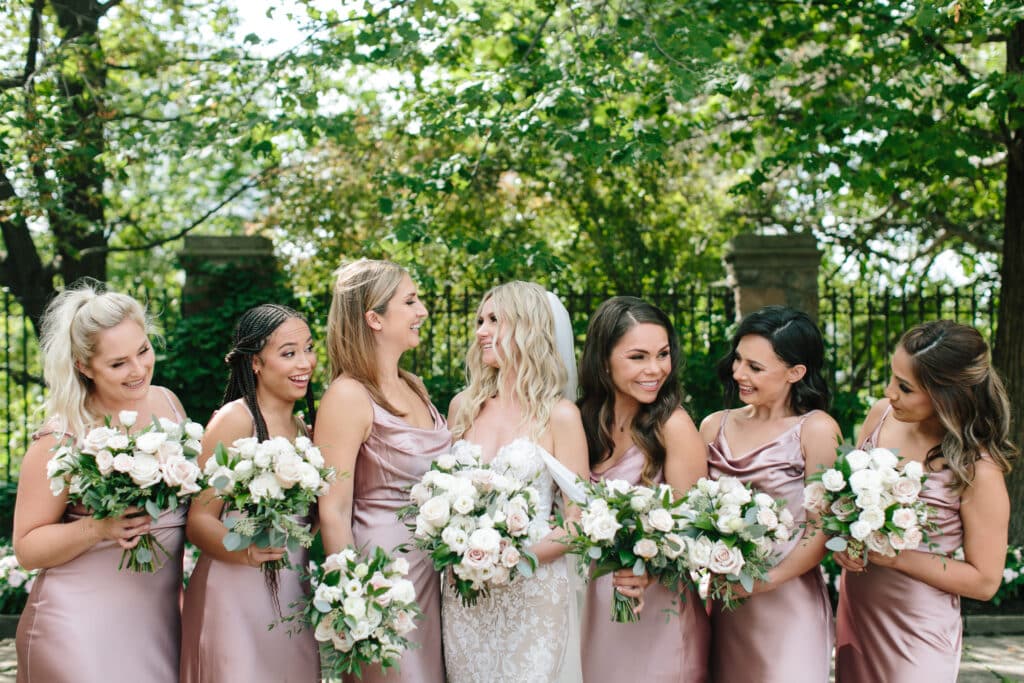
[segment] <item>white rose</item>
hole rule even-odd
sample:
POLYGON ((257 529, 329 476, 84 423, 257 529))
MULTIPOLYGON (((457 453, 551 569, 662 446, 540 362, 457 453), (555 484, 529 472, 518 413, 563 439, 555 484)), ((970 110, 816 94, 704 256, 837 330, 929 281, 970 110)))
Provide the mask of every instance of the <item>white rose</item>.
POLYGON ((265 500, 272 499, 284 499, 284 494, 279 481, 273 473, 266 472, 259 475, 250 482, 248 487, 254 503, 259 503, 265 500))
POLYGON ((389 566, 391 570, 401 575, 405 575, 408 574, 410 567, 408 560, 403 557, 398 557, 393 560, 389 566))
POLYGON ((873 531, 865 540, 865 544, 868 549, 886 556, 891 557, 897 553, 890 544, 888 539, 888 535, 881 531, 873 531))
POLYGON ((437 533, 437 529, 426 521, 421 514, 416 516, 414 536, 421 538, 434 537, 437 533))
POLYGON ((795 520, 791 512, 787 508, 783 508, 778 514, 779 524, 791 528, 794 524, 795 520))
POLYGON ((317 469, 309 463, 301 462, 299 468, 299 482, 301 487, 306 490, 313 491, 318 490, 322 483, 320 475, 317 469))
POLYGON ((892 485, 891 492, 895 500, 900 503, 905 505, 914 503, 917 500, 922 487, 919 479, 905 476, 900 478, 892 485))
POLYGON ((883 504, 881 492, 877 490, 863 490, 856 496, 855 503, 858 508, 865 509, 872 507, 882 507, 883 504))
POLYGON ((139 435, 136 439, 135 444, 136 450, 149 454, 155 454, 159 448, 161 444, 167 440, 168 436, 165 432, 157 431, 151 431, 139 435))
POLYGON ((686 548, 686 544, 684 538, 674 533, 668 533, 663 537, 662 552, 668 559, 673 560, 679 557, 686 548))
POLYGON ((468 514, 473 511, 475 504, 472 497, 465 495, 459 495, 454 500, 451 507, 458 513, 464 515, 468 514))
POLYGON ((828 469, 822 474, 821 482, 826 489, 833 492, 841 491, 845 486, 845 480, 841 472, 835 469, 828 469))
POLYGON ((351 636, 346 632, 339 633, 333 633, 331 640, 333 647, 337 650, 347 653, 352 649, 355 643, 351 636))
MULTIPOLYGON (((226 466, 217 466, 211 471, 205 473, 208 481, 208 485, 214 488, 219 492, 224 493, 232 491, 236 482, 235 472, 230 468, 226 466)), ((212 459, 207 462, 216 462, 212 459)))
POLYGON ((627 481, 619 479, 611 479, 605 480, 605 484, 610 492, 620 495, 629 492, 632 487, 632 485, 627 481))
POLYGON ((325 467, 325 461, 319 448, 314 446, 304 449, 303 454, 307 462, 314 467, 319 469, 325 467))
POLYGON ((908 461, 903 468, 903 475, 906 477, 919 480, 923 477, 924 473, 922 463, 915 461, 908 461))
POLYGON ((492 528, 482 528, 474 531, 469 535, 468 545, 469 549, 477 549, 496 557, 500 547, 501 537, 499 533, 492 528))
POLYGON ((884 469, 893 469, 897 467, 898 463, 898 459, 896 455, 887 449, 881 448, 875 448, 870 451, 871 461, 871 467, 877 470, 884 469))
POLYGON ((871 534, 872 530, 870 525, 863 521, 859 520, 850 524, 850 535, 856 540, 863 541, 871 534))
POLYGON ((103 476, 109 476, 114 468, 114 457, 109 450, 103 449, 98 452, 95 457, 98 469, 103 476))
POLYGON ((175 440, 180 438, 182 434, 182 425, 170 419, 161 417, 158 421, 161 431, 167 434, 168 438, 175 439, 175 440))
POLYGON ((107 440, 105 446, 113 451, 118 450, 122 451, 128 448, 129 444, 129 440, 127 435, 120 433, 113 433, 107 440))
POLYGON ((302 466, 309 464, 303 462, 301 458, 293 454, 283 453, 277 456, 274 463, 273 470, 284 488, 291 488, 300 481, 302 476, 301 471, 302 466))
POLYGON ((317 625, 314 634, 314 638, 319 642, 326 642, 331 641, 335 634, 335 633, 331 625, 332 618, 328 617, 322 619, 317 625))
POLYGON ((756 514, 757 523, 768 528, 773 528, 779 524, 779 519, 776 513, 769 507, 759 507, 756 514))
POLYGON ((720 501, 723 505, 730 506, 741 506, 749 503, 752 499, 752 495, 750 490, 743 487, 736 487, 724 493, 720 496, 720 501))
POLYGON ((648 559, 655 557, 658 553, 658 547, 655 541, 647 538, 643 538, 636 542, 633 547, 633 553, 641 558, 648 559))
POLYGON ((526 533, 529 527, 530 519, 526 511, 517 506, 510 508, 506 513, 506 527, 510 535, 515 536, 520 536, 526 533))
POLYGON ((118 413, 118 420, 123 427, 127 428, 131 428, 136 422, 138 414, 137 411, 123 410, 118 413))
POLYGON ((195 440, 201 440, 205 432, 203 425, 192 421, 187 421, 184 426, 185 435, 190 439, 195 440))
POLYGON ((906 549, 916 549, 923 541, 923 535, 919 527, 912 527, 904 531, 903 537, 906 549))
POLYGON ((163 465, 163 479, 170 486, 180 488, 179 496, 197 493, 200 489, 197 481, 200 474, 199 468, 193 463, 183 457, 179 457, 168 462, 163 465))
POLYGON ((722 476, 717 480, 718 486, 717 495, 725 495, 731 492, 744 488, 743 483, 735 477, 729 476, 722 476))
POLYGON ((234 441, 233 447, 241 458, 249 460, 254 458, 259 442, 256 437, 245 437, 234 441))
POLYGON ((858 517, 859 521, 868 524, 872 531, 880 529, 885 523, 885 511, 879 507, 872 506, 861 511, 858 517))
POLYGON ((701 536, 696 539, 686 538, 687 552, 691 566, 696 568, 708 566, 714 545, 706 536, 701 536))
POLYGON ((896 551, 900 551, 906 548, 906 543, 902 535, 896 532, 890 532, 888 535, 888 544, 896 551))
POLYGON ((741 529, 744 525, 739 506, 733 505, 728 505, 720 508, 718 512, 718 517, 715 522, 717 529, 723 533, 729 534, 741 529))
POLYGON ((731 548, 719 541, 714 544, 709 560, 708 566, 711 572, 724 575, 729 574, 738 575, 740 571, 745 563, 742 553, 739 548, 731 548))
POLYGON ((252 458, 253 465, 262 470, 269 470, 274 460, 274 456, 267 441, 258 445, 252 458))
POLYGON ((859 449, 848 451, 845 456, 846 461, 853 472, 863 469, 869 465, 871 461, 871 457, 866 451, 859 449))
POLYGON ((663 508, 657 508, 648 513, 648 520, 653 528, 662 532, 670 532, 675 526, 675 521, 669 511, 663 508))
POLYGON ((803 507, 808 510, 819 513, 824 511, 827 507, 827 490, 823 484, 819 481, 814 481, 804 487, 804 496, 803 507))
POLYGON ((451 471, 458 463, 455 457, 449 453, 441 455, 434 461, 439 468, 445 471, 451 471))
MULTIPOLYGON (((110 439, 114 436, 122 436, 116 430, 106 427, 97 427, 88 432, 82 442, 82 450, 88 453, 95 453, 105 448, 109 448, 108 444, 110 439)), ((125 446, 127 445, 127 438, 124 438, 125 446)))
POLYGON ((601 513, 593 514, 588 512, 583 514, 581 518, 582 526, 585 534, 592 539, 599 542, 612 540, 617 532, 621 528, 621 524, 609 513, 601 513))
POLYGON ((366 614, 366 600, 359 596, 346 596, 342 602, 342 608, 345 614, 357 620, 361 620, 365 618, 366 614))
POLYGON ((126 453, 118 453, 113 460, 113 466, 114 470, 124 473, 128 473, 132 468, 134 460, 133 456, 126 453))
POLYGON ((418 506, 422 506, 425 502, 431 498, 430 488, 422 483, 416 483, 410 490, 409 499, 418 506))
POLYGON ((510 569, 516 567, 522 557, 520 553, 514 546, 510 545, 501 552, 500 559, 500 563, 505 567, 510 569))
POLYGON ((165 441, 159 445, 156 454, 157 459, 162 463, 166 463, 171 460, 184 457, 184 451, 180 443, 173 441, 165 441))
POLYGON ((236 464, 233 471, 238 480, 244 480, 251 476, 255 471, 255 466, 252 460, 243 459, 236 464))
POLYGON ((631 509, 637 512, 644 512, 650 508, 653 503, 653 492, 646 489, 640 489, 631 497, 630 502, 631 509))
POLYGON ((759 507, 774 507, 775 501, 769 495, 762 492, 757 492, 753 497, 753 502, 759 507))
POLYGON ((917 516, 914 510, 907 508, 897 508, 893 513, 892 518, 893 524, 899 528, 904 529, 908 529, 917 525, 917 516))
POLYGON ((462 529, 450 526, 443 529, 441 536, 442 540, 454 553, 461 554, 466 550, 468 542, 468 534, 462 529))
POLYGON ((404 610, 399 610, 395 615, 392 623, 395 630, 398 634, 404 636, 416 628, 416 626, 411 612, 404 610))
POLYGON ((450 517, 449 501, 443 496, 437 496, 432 498, 420 507, 420 516, 429 524, 433 527, 439 529, 446 524, 450 517))
POLYGON ((132 466, 128 473, 134 483, 142 488, 148 488, 160 482, 162 478, 161 467, 159 462, 155 457, 143 453, 135 456, 133 459, 132 466))
POLYGON ((65 486, 65 482, 63 478, 49 478, 49 484, 51 492, 54 496, 60 495, 64 490, 65 486))
POLYGON ((881 491, 882 485, 882 480, 878 471, 871 469, 864 469, 851 474, 850 483, 851 488, 855 493, 859 494, 866 491, 870 492, 881 491))
POLYGON ((397 579, 389 590, 392 601, 402 604, 411 604, 415 602, 416 598, 416 593, 414 584, 410 581, 406 579, 397 579))

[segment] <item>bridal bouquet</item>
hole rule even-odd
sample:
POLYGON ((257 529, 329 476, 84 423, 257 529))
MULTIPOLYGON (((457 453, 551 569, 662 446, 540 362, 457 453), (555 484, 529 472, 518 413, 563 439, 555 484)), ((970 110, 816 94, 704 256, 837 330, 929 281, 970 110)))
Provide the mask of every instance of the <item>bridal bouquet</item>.
POLYGON ((682 559, 701 599, 718 599, 726 609, 734 609, 743 600, 736 595, 734 586, 738 583, 749 593, 754 589, 754 580, 765 580, 775 558, 773 543, 789 541, 794 525, 793 515, 784 507, 784 501, 777 501, 765 493, 755 491, 734 477, 722 476, 716 480, 702 478, 682 499, 692 515, 692 522, 686 533, 686 552, 682 559))
MULTIPOLYGON (((223 540, 224 547, 230 551, 241 550, 254 543, 260 548, 273 547, 310 547, 313 540, 309 524, 303 524, 295 518, 307 517, 318 496, 326 493, 335 478, 334 468, 327 467, 318 448, 306 436, 298 436, 294 442, 282 437, 274 437, 261 442, 255 436, 238 439, 229 448, 218 443, 214 455, 206 463, 204 472, 209 487, 213 488, 229 509, 239 511, 242 516, 224 518, 229 531, 223 540)), ((275 563, 265 563, 264 570, 275 571, 287 565, 287 560, 283 558, 275 563)))
POLYGON ((324 676, 332 680, 347 674, 361 675, 363 666, 379 664, 383 670, 396 666, 402 654, 411 644, 405 636, 416 627, 414 620, 420 615, 414 584, 405 577, 410 567, 404 558, 393 559, 379 547, 366 559, 350 547, 327 557, 319 566, 311 563, 310 579, 312 594, 302 608, 303 619, 313 628, 315 640, 331 646, 323 649, 324 676))
MULTIPOLYGON (((122 429, 111 428, 109 418, 106 426, 94 428, 78 443, 68 442, 57 447, 47 467, 51 491, 58 496, 67 488, 69 502, 82 505, 97 519, 122 516, 131 508, 139 508, 155 520, 162 512, 176 509, 180 503, 201 490, 200 471, 194 460, 200 450, 203 426, 189 420, 181 424, 162 418, 136 433, 128 432, 138 419, 135 411, 121 411, 118 416, 122 429)), ((167 557, 168 551, 148 532, 142 536, 135 548, 124 550, 119 568, 139 572, 153 572, 159 569, 157 550, 167 557)))
POLYGON ((900 470, 898 457, 888 449, 874 448, 869 452, 857 449, 839 455, 833 467, 808 476, 811 483, 804 488, 804 508, 819 515, 817 524, 829 537, 826 547, 834 551, 845 551, 852 556, 860 556, 866 560, 868 551, 874 551, 886 556, 895 556, 900 550, 917 548, 926 538, 923 529, 928 528, 929 506, 918 499, 926 476, 920 462, 908 461, 900 470))
POLYGON ((399 518, 408 518, 414 545, 429 555, 438 571, 452 570, 455 587, 466 606, 475 604, 478 596, 494 586, 506 585, 518 575, 531 576, 537 565, 537 558, 527 549, 546 532, 545 520, 535 520, 539 492, 527 482, 482 463, 479 447, 463 443, 463 447, 436 459, 420 481, 411 488, 409 494, 412 503, 398 511, 399 518))
MULTIPOLYGON (((689 527, 692 517, 687 507, 675 501, 672 488, 662 483, 657 489, 612 479, 583 485, 588 501, 580 503, 581 515, 574 534, 568 540, 569 552, 578 555, 584 572, 595 562, 592 576, 597 577, 625 568, 639 576, 646 572, 658 576, 668 585, 678 585, 680 577, 677 563, 685 549, 685 537, 680 533, 689 527)), ((635 610, 639 601, 614 591, 611 609, 611 621, 622 623, 639 621, 639 616, 635 610)))

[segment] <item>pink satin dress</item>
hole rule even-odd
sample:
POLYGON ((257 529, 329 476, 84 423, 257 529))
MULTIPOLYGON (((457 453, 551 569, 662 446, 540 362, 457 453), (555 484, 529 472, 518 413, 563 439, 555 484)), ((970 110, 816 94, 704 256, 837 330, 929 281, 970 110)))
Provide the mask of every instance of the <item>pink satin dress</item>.
MULTIPOLYGON (((389 552, 397 545, 411 541, 411 532, 395 512, 409 502, 407 490, 421 479, 433 460, 451 449, 451 435, 443 418, 433 405, 428 405, 435 425, 430 429, 419 429, 370 400, 373 406, 373 425, 369 437, 362 445, 356 459, 353 483, 352 533, 357 547, 380 547, 389 552)), ((444 683, 445 675, 441 630, 440 579, 429 557, 416 549, 403 555, 410 563, 409 579, 414 583, 423 617, 409 636, 418 646, 404 653, 397 668, 383 672, 376 666, 364 670, 361 678, 345 677, 345 681, 423 683, 444 683)))
MULTIPOLYGON (((20 619, 16 637, 18 683, 102 683, 108 681, 145 681, 149 683, 177 683, 179 676, 180 616, 179 606, 187 508, 183 506, 162 514, 151 526, 151 534, 169 552, 161 567, 151 574, 118 570, 123 550, 114 540, 103 540, 65 564, 43 570, 36 579, 20 619)), ((69 505, 62 521, 66 523, 89 516, 87 509, 69 505)), ((167 390, 163 390, 176 421, 182 420, 167 390)), ((52 432, 40 432, 33 437, 39 438, 52 432)))
MULTIPOLYGON (((865 572, 842 572, 837 622, 836 680, 845 683, 888 681, 904 681, 953 682, 957 680, 962 643, 962 626, 959 596, 942 591, 892 568, 871 565, 865 572)), ((963 543, 963 529, 959 511, 961 497, 947 486, 953 479, 950 469, 929 473, 918 498, 933 507, 930 519, 937 524, 938 531, 928 536, 938 546, 932 550, 922 545, 918 551, 951 555, 963 543)), ((865 450, 876 447, 882 424, 889 415, 889 408, 862 446, 865 450)))
MULTIPOLYGON (((590 581, 588 585, 582 635, 583 680, 587 683, 621 683, 629 681, 643 681, 647 683, 700 683, 707 680, 710 639, 710 624, 703 604, 692 591, 687 590, 682 598, 661 584, 653 583, 647 588, 644 598, 645 604, 638 623, 621 624, 613 622, 609 616, 613 595, 612 575, 604 575, 590 581)), ((591 472, 591 480, 597 482, 603 479, 621 479, 635 485, 640 483, 645 460, 643 453, 634 445, 629 448, 616 463, 602 473, 591 472)), ((663 477, 660 471, 654 483, 662 483, 663 477)))
MULTIPOLYGON (((712 680, 722 683, 737 681, 756 681, 760 683, 821 683, 828 680, 833 646, 833 615, 822 573, 816 566, 804 574, 788 581, 771 591, 753 595, 732 612, 723 610, 717 602, 711 611, 712 639, 710 666, 712 680)), ((778 562, 794 549, 802 538, 799 525, 807 519, 802 506, 805 477, 805 461, 800 442, 801 428, 811 413, 806 414, 792 427, 774 439, 746 453, 732 453, 723 432, 730 413, 726 411, 715 439, 709 445, 709 472, 711 477, 732 476, 777 499, 784 499, 796 523, 793 538, 786 544, 777 544, 778 562)))
MULTIPOLYGON (((297 610, 293 605, 308 595, 308 587, 294 568, 305 568, 308 563, 308 550, 301 548, 289 553, 289 568, 278 571, 278 614, 261 568, 219 561, 206 554, 200 554, 185 593, 182 614, 181 683, 218 683, 224 681, 271 681, 283 683, 313 683, 321 680, 319 650, 311 629, 302 627, 299 621, 280 623, 283 616, 289 616, 297 610)), ((296 520, 303 524, 311 523, 307 517, 296 520)), ((305 433, 305 426, 299 421, 300 433, 305 433)), ((225 516, 238 516, 238 512, 226 512, 225 516)))

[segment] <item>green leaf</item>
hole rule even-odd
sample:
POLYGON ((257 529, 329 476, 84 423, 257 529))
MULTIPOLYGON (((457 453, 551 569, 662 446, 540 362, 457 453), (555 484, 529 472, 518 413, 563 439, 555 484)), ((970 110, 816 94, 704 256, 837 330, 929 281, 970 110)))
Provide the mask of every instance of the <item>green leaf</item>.
POLYGON ((223 544, 226 549, 230 551, 235 551, 240 550, 246 547, 250 544, 250 539, 247 538, 235 532, 230 532, 223 538, 223 544))

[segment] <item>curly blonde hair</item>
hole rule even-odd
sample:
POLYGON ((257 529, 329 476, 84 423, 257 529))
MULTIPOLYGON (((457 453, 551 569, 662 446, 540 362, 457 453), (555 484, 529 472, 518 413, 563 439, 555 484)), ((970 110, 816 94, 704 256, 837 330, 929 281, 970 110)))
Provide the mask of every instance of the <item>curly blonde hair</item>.
POLYGON ((469 429, 487 399, 510 387, 512 396, 521 407, 523 417, 519 427, 528 427, 528 435, 535 440, 547 429, 553 408, 562 397, 562 392, 567 380, 567 371, 557 350, 554 321, 546 291, 535 283, 513 281, 493 288, 485 294, 477 310, 478 319, 486 301, 493 301, 494 311, 499 323, 499 333, 494 341, 501 364, 496 368, 483 364, 481 348, 476 344, 470 345, 466 362, 468 384, 457 414, 453 416, 451 428, 455 439, 461 438, 469 429))

